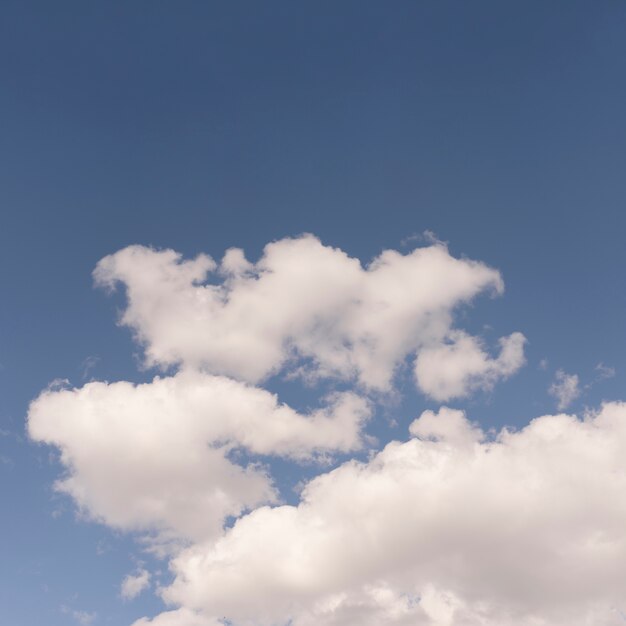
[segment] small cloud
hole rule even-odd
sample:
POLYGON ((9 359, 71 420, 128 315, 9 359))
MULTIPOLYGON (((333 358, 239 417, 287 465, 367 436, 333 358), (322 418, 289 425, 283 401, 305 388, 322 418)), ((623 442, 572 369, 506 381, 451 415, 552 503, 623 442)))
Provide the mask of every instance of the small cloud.
POLYGON ((9 457, 5 455, 0 455, 0 465, 9 466, 7 467, 12 467, 15 465, 14 464, 13 460, 9 457))
POLYGON ((125 600, 132 600, 142 593, 144 590, 150 586, 150 573, 144 569, 140 569, 136 575, 129 574, 122 581, 120 593, 121 597, 125 600))
POLYGON ((62 605, 61 608, 62 613, 69 615, 79 624, 82 626, 90 626, 95 620, 97 616, 96 612, 91 613, 84 611, 79 610, 75 610, 65 605, 62 605))
POLYGON ((47 391, 57 391, 68 388, 71 386, 69 379, 65 378, 56 378, 47 385, 47 391))
POLYGON ((403 248, 414 242, 419 244, 424 243, 428 245, 442 245, 447 246, 448 242, 443 241, 432 231, 427 229, 420 233, 415 233, 406 237, 401 240, 400 244, 403 248))
POLYGON ((500 339, 500 355, 492 357, 484 350, 480 339, 461 331, 450 333, 448 342, 434 345, 424 349, 418 355, 415 362, 415 374, 417 385, 421 391, 437 401, 447 401, 453 398, 466 397, 476 390, 490 391, 499 380, 507 379, 522 367, 525 362, 524 352, 525 336, 518 332, 500 339))
POLYGON ((81 371, 83 380, 87 379, 91 371, 96 367, 100 360, 100 357, 92 355, 85 358, 81 364, 81 371))
POLYGON ((111 551, 111 546, 104 540, 100 540, 97 542, 96 549, 96 553, 99 557, 111 551))
POLYGON ((53 519, 57 519, 61 517, 63 514, 63 510, 59 508, 57 508, 52 511, 51 515, 53 519))
POLYGON ((559 368, 555 375, 555 380, 548 391, 557 401, 557 407, 560 411, 566 409, 574 400, 580 396, 581 391, 579 385, 580 381, 578 375, 574 374, 568 374, 559 368))
POLYGON ((548 359, 544 358, 539 362, 538 368, 543 371, 547 370, 549 364, 548 359))
POLYGON ((607 366, 601 362, 596 365, 595 369, 598 375, 597 381, 612 378, 617 374, 615 368, 607 366))

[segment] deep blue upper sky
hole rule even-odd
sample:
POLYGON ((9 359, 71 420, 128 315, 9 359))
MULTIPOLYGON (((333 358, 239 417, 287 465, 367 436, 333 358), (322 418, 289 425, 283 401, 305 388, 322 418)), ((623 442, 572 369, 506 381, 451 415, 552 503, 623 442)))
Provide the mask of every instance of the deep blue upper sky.
POLYGON ((117 302, 92 289, 90 273, 99 258, 133 242, 172 248, 191 256, 203 250, 217 257, 229 246, 242 246, 253 260, 267 241, 308 231, 366 261, 385 247, 401 247, 406 238, 429 229, 448 242, 453 253, 485 261, 501 270, 508 288, 503 299, 479 302, 467 324, 491 324, 494 338, 520 329, 529 339, 527 369, 488 397, 471 402, 472 417, 491 424, 520 423, 554 408, 545 390, 556 367, 579 374, 584 385, 593 382, 599 361, 616 368, 618 375, 587 390, 576 408, 625 397, 626 148, 626 3, 616 0, 505 3, 500 1, 368 2, 30 2, 5 0, 0 7, 0 268, 0 427, 9 434, 0 438, 2 506, 0 521, 0 622, 17 626, 71 623, 60 604, 98 612, 99 623, 122 624, 148 611, 140 602, 124 606, 115 598, 120 578, 132 567, 132 545, 118 538, 115 549, 98 558, 95 546, 106 534, 102 528, 75 522, 68 506, 60 519, 51 518, 50 486, 57 469, 48 467, 45 451, 20 441, 28 402, 55 377, 81 384, 83 360, 98 356, 90 376, 138 380, 152 373, 137 372, 129 333, 115 326, 117 302), (548 373, 536 369, 543 357, 549 360, 548 373))

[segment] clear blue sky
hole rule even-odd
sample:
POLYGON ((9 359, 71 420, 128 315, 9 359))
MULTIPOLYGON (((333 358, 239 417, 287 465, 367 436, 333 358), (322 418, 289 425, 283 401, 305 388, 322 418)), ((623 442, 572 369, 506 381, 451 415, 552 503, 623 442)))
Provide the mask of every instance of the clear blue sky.
MULTIPOLYGON (((481 300, 468 312, 465 327, 494 339, 520 329, 528 339, 526 368, 510 380, 462 405, 488 426, 518 425, 555 408, 547 390, 557 368, 579 375, 584 390, 573 410, 624 397, 626 338, 624 272, 626 264, 626 3, 617 0, 380 2, 34 2, 5 0, 0 8, 0 253, 1 257, 0 358, 0 491, 0 621, 8 626, 65 625, 74 620, 59 607, 98 613, 97 623, 118 626, 159 610, 160 602, 147 594, 128 604, 118 599, 119 581, 142 555, 130 538, 75 518, 71 502, 51 493, 60 467, 47 461, 48 451, 25 440, 24 420, 29 402, 52 380, 64 377, 81 386, 85 359, 96 357, 89 378, 141 381, 154 375, 138 369, 130 333, 114 324, 123 301, 93 290, 91 272, 99 259, 132 243, 174 248, 189 257, 203 251, 219 258, 228 247, 241 246, 254 261, 268 241, 308 232, 366 262, 385 248, 409 249, 406 239, 429 230, 448 243, 452 254, 481 260, 501 271, 507 287, 503 298, 481 300), (598 362, 616 369, 614 377, 596 383, 598 362)), ((428 402, 409 393, 403 404, 411 420, 428 402)))

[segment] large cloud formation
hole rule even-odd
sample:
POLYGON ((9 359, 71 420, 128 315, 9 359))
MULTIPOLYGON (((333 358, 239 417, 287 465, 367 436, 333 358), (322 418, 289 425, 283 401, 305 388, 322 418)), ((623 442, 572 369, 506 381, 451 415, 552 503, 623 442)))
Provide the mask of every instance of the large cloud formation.
POLYGON ((365 463, 349 462, 319 475, 305 487, 299 506, 284 506, 266 461, 276 456, 298 463, 314 463, 361 450, 372 441, 366 430, 378 402, 394 391, 396 379, 411 368, 419 391, 440 402, 488 389, 523 366, 525 337, 517 332, 500 339, 500 355, 490 355, 483 341, 454 326, 454 311, 483 292, 502 293, 500 273, 477 261, 455 258, 439 243, 404 254, 387 249, 367 266, 309 235, 270 243, 256 263, 249 262, 240 249, 229 249, 219 264, 204 254, 187 261, 174 251, 131 246, 101 260, 93 273, 98 286, 125 288, 127 303, 120 320, 144 347, 146 365, 178 370, 143 384, 91 382, 80 388, 48 388, 30 405, 27 428, 32 439, 56 447, 66 471, 56 488, 72 497, 85 514, 115 528, 146 533, 157 546, 168 546, 175 581, 161 593, 173 609, 135 624, 161 626, 304 626, 560 624, 606 623, 620 597, 613 575, 621 575, 614 526, 623 522, 618 508, 621 407, 607 407, 597 418, 583 422, 567 417, 541 418, 519 433, 502 432, 493 442, 455 410, 426 413, 412 425, 410 441, 391 443, 365 463), (275 375, 327 383, 319 408, 299 413, 262 386, 275 375), (586 486, 595 489, 597 516, 583 511, 586 486), (578 564, 597 575, 594 583, 581 590, 578 564), (568 469, 573 460, 590 462, 590 472, 568 469), (614 440, 614 455, 605 459, 597 450, 614 440), (596 488, 607 480, 609 493, 596 488))
POLYGON ((443 409, 437 414, 427 411, 411 425, 411 440, 390 443, 368 463, 350 462, 309 482, 298 506, 262 507, 243 517, 217 542, 193 546, 173 560, 174 583, 164 591, 165 599, 212 618, 226 614, 236 625, 349 626, 400 625, 569 626, 623 624, 626 601, 626 404, 606 404, 597 415, 580 420, 568 415, 542 416, 517 433, 504 430, 490 440, 459 411, 443 409))

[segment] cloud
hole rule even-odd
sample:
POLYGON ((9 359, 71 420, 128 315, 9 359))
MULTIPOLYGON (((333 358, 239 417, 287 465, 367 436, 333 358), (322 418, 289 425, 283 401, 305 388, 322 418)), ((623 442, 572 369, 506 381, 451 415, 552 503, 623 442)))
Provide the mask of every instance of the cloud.
POLYGON ((261 507, 238 520, 218 541, 195 544, 172 561, 175 582, 163 592, 165 600, 214 619, 225 615, 233 625, 350 626, 376 625, 575 626, 623 624, 619 611, 626 609, 626 543, 623 530, 626 525, 626 404, 611 403, 583 421, 567 415, 539 417, 517 433, 505 429, 490 439, 459 411, 427 412, 410 426, 413 438, 403 443, 393 441, 367 463, 349 462, 309 482, 298 506, 261 507))
POLYGON ((135 574, 129 574, 123 579, 120 590, 121 597, 125 600, 131 600, 135 598, 150 586, 151 575, 146 569, 141 569, 135 574))
MULTIPOLYGON (((516 624, 536 605, 513 593, 529 589, 526 570, 512 575, 513 553, 504 549, 511 536, 538 552, 531 539, 532 530, 544 531, 532 493, 539 478, 528 484, 534 428, 514 434, 504 431, 492 442, 459 411, 426 412, 411 425, 409 442, 393 442, 365 463, 350 461, 306 484, 299 506, 280 506, 280 495, 264 462, 277 456, 298 463, 314 463, 363 449, 372 440, 364 430, 381 393, 393 392, 395 375, 412 360, 416 384, 423 393, 442 401, 489 389, 518 370, 524 362, 525 337, 519 332, 500 339, 500 354, 491 356, 480 339, 454 327, 454 311, 483 292, 502 293, 501 274, 481 263, 452 257, 440 241, 405 255, 387 249, 367 265, 308 235, 267 244, 258 262, 250 263, 241 249, 229 249, 219 264, 205 254, 186 261, 177 252, 132 246, 101 259, 94 272, 95 284, 108 289, 123 285, 127 303, 120 319, 145 349, 145 364, 176 371, 143 384, 92 382, 73 389, 66 380, 48 387, 28 408, 28 432, 32 440, 57 447, 66 471, 55 487, 73 498, 83 515, 122 530, 142 532, 140 540, 168 555, 174 579, 161 593, 174 610, 137 621, 134 626, 320 626, 516 624), (344 389, 319 398, 320 407, 302 414, 260 386, 278 373, 286 377, 331 382, 322 389, 344 389), (499 525, 509 520, 518 534, 506 535, 499 525), (529 520, 514 522, 516 501, 529 520), (483 587, 473 577, 483 568, 486 578, 483 587), (500 549, 491 552, 491 535, 500 549)), ((142 569, 122 581, 121 596, 131 600, 150 584, 150 572, 142 569)), ((550 500, 561 485, 559 472, 539 495, 550 500)))
POLYGON ((548 390, 551 396, 556 397, 558 410, 564 410, 576 399, 580 396, 579 377, 575 374, 568 374, 561 370, 557 370, 555 376, 555 380, 548 390))
POLYGON ((614 367, 607 366, 600 362, 596 365, 595 369, 598 373, 598 381, 600 380, 609 379, 615 377, 616 371, 614 367))
POLYGON ((65 614, 70 615, 76 622, 82 626, 89 626, 93 624, 97 616, 97 613, 90 613, 85 611, 73 609, 62 604, 61 608, 61 612, 65 614))
POLYGON ((368 403, 351 392, 339 393, 330 397, 328 406, 303 416, 279 401, 273 393, 226 378, 188 371, 166 378, 157 378, 146 384, 91 382, 78 389, 55 388, 46 390, 30 405, 28 416, 28 433, 33 440, 53 445, 61 449, 61 462, 68 468, 68 474, 56 484, 58 489, 72 496, 83 509, 93 517, 115 527, 130 530, 154 529, 196 539, 214 535, 221 530, 224 519, 277 497, 270 478, 262 467, 251 463, 243 467, 233 462, 232 455, 238 449, 261 455, 274 455, 301 461, 314 459, 316 455, 357 450, 362 446, 362 427, 369 415, 368 403))
POLYGON ((12 458, 3 454, 0 454, 0 465, 12 468, 15 464, 12 458))
POLYGON ((525 336, 518 332, 500 339, 501 353, 496 359, 492 358, 482 349, 480 340, 461 331, 455 331, 449 334, 447 342, 428 347, 419 352, 415 365, 415 374, 418 387, 424 393, 438 401, 447 401, 451 399, 465 397, 477 389, 490 390, 498 380, 510 377, 525 363, 524 352, 525 336))
POLYGON ((89 355, 91 356, 86 357, 81 364, 81 372, 83 380, 87 379, 93 369, 97 366, 100 361, 100 357, 93 355, 89 355))
POLYGON ((206 371, 257 384, 295 361, 306 365, 311 376, 354 380, 367 389, 388 391, 397 365, 425 346, 444 340, 450 330, 453 309, 488 289, 500 293, 504 288, 499 272, 481 263, 453 258, 442 243, 420 248, 406 255, 387 249, 366 267, 340 250, 323 245, 314 237, 309 235, 294 239, 284 239, 267 245, 258 263, 249 263, 240 249, 229 249, 219 265, 205 254, 188 261, 172 250, 158 251, 140 246, 131 246, 100 260, 93 274, 97 285, 111 289, 120 283, 126 287, 127 305, 120 322, 134 330, 137 339, 144 345, 147 365, 199 367, 206 371))

